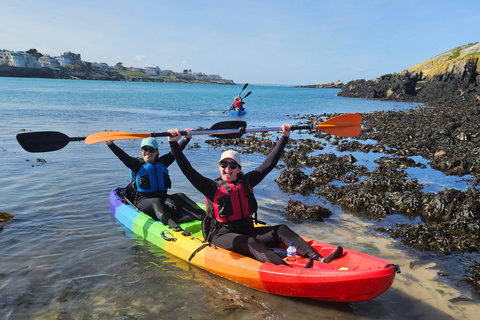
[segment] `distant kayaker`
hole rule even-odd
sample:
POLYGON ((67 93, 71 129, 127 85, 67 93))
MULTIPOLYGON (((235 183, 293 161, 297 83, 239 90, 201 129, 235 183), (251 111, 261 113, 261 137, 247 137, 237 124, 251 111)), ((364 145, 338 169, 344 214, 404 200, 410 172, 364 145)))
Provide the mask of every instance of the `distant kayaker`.
POLYGON ((330 256, 324 258, 297 234, 284 224, 273 226, 254 227, 254 220, 252 216, 257 212, 257 203, 253 194, 253 188, 261 182, 272 169, 276 166, 289 139, 291 125, 285 123, 282 127, 282 137, 274 149, 261 165, 252 171, 243 174, 241 165, 240 154, 232 150, 225 151, 220 157, 219 166, 221 177, 213 180, 203 176, 194 169, 183 153, 181 147, 178 143, 181 137, 179 129, 172 129, 168 131, 172 136, 168 137, 171 149, 179 167, 194 187, 204 195, 207 207, 207 213, 211 220, 214 227, 210 229, 211 225, 202 225, 202 229, 211 231, 208 241, 216 246, 254 258, 262 262, 270 262, 277 265, 288 265, 283 259, 267 246, 267 244, 283 243, 287 246, 292 241, 299 255, 327 263, 341 256, 344 250, 339 246, 330 256))
POLYGON ((234 99, 234 101, 229 109, 229 110, 233 110, 238 111, 244 110, 244 109, 243 105, 245 104, 240 96, 236 96, 234 99))
MULTIPOLYGON (((175 209, 165 203, 167 196, 167 191, 171 186, 171 181, 169 176, 167 167, 175 161, 173 155, 169 152, 159 157, 158 142, 153 138, 147 138, 142 140, 141 149, 142 158, 131 157, 111 141, 105 142, 113 152, 131 171, 131 176, 132 180, 129 186, 125 190, 129 199, 142 211, 153 218, 181 232, 181 227, 175 222, 175 218, 178 214, 175 209)), ((186 146, 192 137, 187 136, 180 142, 179 147, 182 151, 186 146)), ((190 131, 194 129, 189 128, 184 131, 190 131)))

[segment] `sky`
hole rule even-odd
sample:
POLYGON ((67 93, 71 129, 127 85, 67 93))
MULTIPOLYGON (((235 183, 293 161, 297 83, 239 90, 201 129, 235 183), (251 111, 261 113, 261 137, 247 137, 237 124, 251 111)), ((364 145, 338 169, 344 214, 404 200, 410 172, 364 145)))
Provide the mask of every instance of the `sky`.
POLYGON ((400 72, 416 64, 459 46, 480 41, 480 0, 457 1, 445 0, 378 0, 304 0, 201 0, 84 0, 80 1, 34 0, 0 0, 0 50, 25 51, 34 48, 44 55, 58 56, 69 51, 81 54, 82 60, 90 62, 104 62, 110 65, 120 62, 127 67, 154 67, 181 72, 185 69, 208 74, 216 74, 240 84, 303 85, 362 79, 370 80, 389 73, 400 72))

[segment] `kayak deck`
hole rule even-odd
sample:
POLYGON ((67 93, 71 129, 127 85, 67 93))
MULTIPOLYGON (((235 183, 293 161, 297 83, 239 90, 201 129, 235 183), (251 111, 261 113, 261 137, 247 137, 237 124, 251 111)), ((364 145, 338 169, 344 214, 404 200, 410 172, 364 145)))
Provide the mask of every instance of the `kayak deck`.
MULTIPOLYGON (((230 280, 261 291, 285 296, 306 297, 326 301, 352 302, 368 300, 380 295, 390 287, 394 280, 397 267, 386 261, 372 256, 346 249, 341 257, 327 264, 314 260, 312 268, 303 268, 308 263, 308 259, 299 256, 293 261, 286 261, 290 266, 278 266, 271 263, 262 263, 254 259, 212 245, 204 244, 201 229, 201 221, 197 220, 178 224, 185 230, 191 233, 187 235, 181 232, 176 232, 145 214, 122 202, 117 188, 110 193, 110 207, 112 212, 119 221, 135 233, 166 251, 203 269, 230 280)), ((337 247, 305 238, 324 258, 334 251, 337 247)))

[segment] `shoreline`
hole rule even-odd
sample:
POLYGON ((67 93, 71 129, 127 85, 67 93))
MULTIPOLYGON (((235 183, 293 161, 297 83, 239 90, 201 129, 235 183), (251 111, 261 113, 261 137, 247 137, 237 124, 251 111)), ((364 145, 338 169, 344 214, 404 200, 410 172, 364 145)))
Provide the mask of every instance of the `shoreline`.
POLYGON ((222 79, 215 79, 203 80, 191 79, 187 76, 179 78, 166 77, 158 78, 151 76, 144 76, 140 77, 130 76, 125 76, 117 72, 78 72, 68 71, 64 69, 36 68, 25 68, 6 66, 0 66, 0 77, 36 78, 60 79, 83 80, 97 80, 110 81, 133 82, 146 82, 169 83, 207 84, 230 85, 237 85, 232 80, 222 79))

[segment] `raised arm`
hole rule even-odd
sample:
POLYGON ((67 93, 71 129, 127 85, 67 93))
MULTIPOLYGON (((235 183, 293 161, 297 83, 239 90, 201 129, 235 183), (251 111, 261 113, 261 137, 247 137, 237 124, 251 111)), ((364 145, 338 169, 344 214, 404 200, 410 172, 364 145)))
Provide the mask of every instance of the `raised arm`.
POLYGON ((123 162, 125 166, 131 169, 133 169, 138 165, 138 161, 137 158, 133 157, 130 156, 119 147, 115 145, 113 141, 107 141, 106 143, 107 145, 114 154, 123 162))
POLYGON ((178 143, 181 137, 181 135, 178 129, 172 129, 167 131, 173 135, 168 137, 172 153, 178 165, 182 172, 194 187, 206 197, 212 200, 216 190, 216 185, 214 181, 210 179, 205 177, 198 172, 193 168, 188 160, 182 151, 181 147, 178 143))
POLYGON ((284 124, 282 127, 282 137, 275 147, 269 155, 259 167, 248 173, 247 172, 249 184, 253 187, 260 183, 277 164, 280 159, 288 141, 290 134, 290 130, 292 125, 288 124, 284 124))

